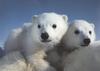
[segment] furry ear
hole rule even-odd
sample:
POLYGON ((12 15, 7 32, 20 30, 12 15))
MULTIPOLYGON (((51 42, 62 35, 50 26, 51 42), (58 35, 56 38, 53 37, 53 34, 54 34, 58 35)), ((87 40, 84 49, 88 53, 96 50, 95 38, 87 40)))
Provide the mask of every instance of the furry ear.
POLYGON ((94 29, 95 27, 95 26, 92 22, 91 25, 94 29))
POLYGON ((37 20, 38 15, 34 15, 32 18, 32 23, 35 22, 36 18, 37 20))
POLYGON ((66 23, 68 20, 68 19, 67 15, 62 15, 62 16, 66 23))

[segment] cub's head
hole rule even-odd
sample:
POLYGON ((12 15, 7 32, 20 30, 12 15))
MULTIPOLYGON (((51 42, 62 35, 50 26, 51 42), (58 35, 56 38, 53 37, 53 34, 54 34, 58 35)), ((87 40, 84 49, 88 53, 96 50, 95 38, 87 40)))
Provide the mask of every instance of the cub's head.
POLYGON ((43 13, 39 15, 34 15, 32 19, 32 24, 33 22, 32 29, 32 36, 34 40, 38 43, 43 44, 52 44, 50 45, 54 44, 52 45, 59 43, 61 39, 67 30, 68 27, 67 22, 68 19, 67 16, 63 15, 61 15, 54 13, 43 13))
POLYGON ((72 48, 76 47, 77 48, 81 47, 85 47, 89 45, 93 42, 94 42, 95 38, 95 32, 94 28, 95 28, 94 24, 90 23, 86 22, 88 21, 82 20, 77 20, 73 21, 69 27, 67 32, 64 38, 65 38, 64 42, 67 43, 65 45, 71 48, 72 46, 72 48))

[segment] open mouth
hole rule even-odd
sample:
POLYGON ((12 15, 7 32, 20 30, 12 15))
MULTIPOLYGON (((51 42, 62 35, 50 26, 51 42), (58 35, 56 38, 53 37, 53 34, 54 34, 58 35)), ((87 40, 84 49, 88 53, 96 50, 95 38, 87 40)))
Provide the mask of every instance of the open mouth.
POLYGON ((42 42, 46 42, 44 43, 49 42, 52 40, 42 40, 42 42))

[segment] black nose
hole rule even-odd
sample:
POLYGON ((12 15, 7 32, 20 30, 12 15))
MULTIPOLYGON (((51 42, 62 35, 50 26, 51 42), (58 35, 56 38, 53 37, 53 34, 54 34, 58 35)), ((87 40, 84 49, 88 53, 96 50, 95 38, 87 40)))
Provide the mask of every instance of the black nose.
POLYGON ((88 38, 84 39, 84 43, 85 45, 89 45, 90 44, 90 40, 91 39, 88 38))
POLYGON ((46 32, 42 33, 41 32, 41 37, 43 40, 47 40, 49 37, 48 33, 46 32))

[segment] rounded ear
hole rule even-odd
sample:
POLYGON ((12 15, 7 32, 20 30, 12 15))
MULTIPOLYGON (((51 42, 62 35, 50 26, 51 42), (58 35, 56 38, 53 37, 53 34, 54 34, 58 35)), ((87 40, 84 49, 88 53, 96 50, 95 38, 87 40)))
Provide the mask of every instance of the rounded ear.
POLYGON ((62 15, 62 16, 66 23, 68 20, 68 19, 67 15, 62 15))
POLYGON ((37 19, 38 15, 34 15, 32 18, 32 23, 37 19))
POLYGON ((92 22, 91 25, 94 29, 95 27, 95 26, 92 22))

